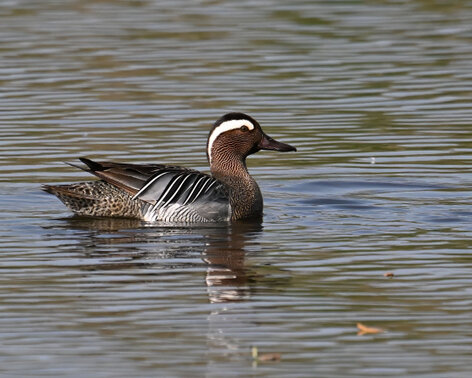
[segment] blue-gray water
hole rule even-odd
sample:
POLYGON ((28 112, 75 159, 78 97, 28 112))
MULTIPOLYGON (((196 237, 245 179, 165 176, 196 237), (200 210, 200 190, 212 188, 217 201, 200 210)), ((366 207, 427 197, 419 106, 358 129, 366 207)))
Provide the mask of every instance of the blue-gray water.
POLYGON ((355 1, 120 1, 62 0, 58 1, 4 1, 0 6, 0 376, 41 377, 261 376, 468 377, 472 372, 472 264, 471 260, 472 216, 472 3, 425 0, 361 2, 355 1), (155 227, 128 220, 95 220, 74 218, 57 199, 39 191, 40 184, 84 180, 87 175, 63 163, 79 156, 116 161, 170 163, 206 170, 205 143, 210 124, 226 111, 244 111, 257 118, 269 135, 298 147, 298 153, 262 152, 248 159, 249 168, 258 181, 265 197, 264 223, 242 227, 155 227), (260 353, 281 353, 279 362, 254 362, 249 347, 257 346, 260 353), (357 322, 384 329, 383 333, 358 336, 357 322))

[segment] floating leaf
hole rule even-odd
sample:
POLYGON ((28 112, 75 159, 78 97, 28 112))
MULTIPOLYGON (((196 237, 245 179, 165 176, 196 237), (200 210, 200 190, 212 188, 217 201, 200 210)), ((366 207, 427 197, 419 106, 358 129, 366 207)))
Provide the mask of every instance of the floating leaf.
POLYGON ((266 353, 268 354, 263 354, 258 357, 258 360, 262 362, 273 361, 280 361, 281 359, 281 354, 279 353, 266 353))
POLYGON ((375 334, 383 332, 384 330, 380 328, 370 327, 366 326, 361 323, 357 323, 357 327, 359 330, 358 335, 373 334, 375 334))
POLYGON ((252 357, 254 361, 267 362, 273 361, 271 362, 280 361, 281 359, 281 354, 279 353, 268 353, 260 355, 259 356, 258 349, 255 345, 251 349, 252 357))

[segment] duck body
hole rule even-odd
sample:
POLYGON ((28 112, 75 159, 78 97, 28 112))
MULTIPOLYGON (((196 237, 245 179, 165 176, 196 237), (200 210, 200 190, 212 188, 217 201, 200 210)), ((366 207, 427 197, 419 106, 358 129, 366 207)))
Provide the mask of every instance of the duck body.
POLYGON ((271 149, 281 151, 294 151, 294 147, 276 141, 264 134, 256 120, 242 113, 229 113, 219 119, 213 126, 208 138, 207 147, 207 156, 210 163, 211 175, 187 168, 160 164, 128 164, 109 162, 97 162, 84 158, 79 158, 85 166, 80 168, 98 177, 99 180, 63 185, 44 185, 43 190, 55 195, 77 215, 100 217, 120 217, 137 218, 149 222, 190 223, 223 222, 262 217, 263 205, 262 194, 256 182, 247 170, 245 160, 248 155, 263 149, 271 149))
POLYGON ((141 219, 150 222, 160 221, 173 223, 178 222, 191 223, 227 221, 231 219, 228 191, 222 183, 207 174, 186 168, 162 165, 152 165, 124 164, 109 162, 97 162, 84 158, 79 159, 87 166, 83 169, 97 176, 100 180, 67 185, 45 186, 45 190, 55 195, 78 215, 108 217, 128 217, 141 219))

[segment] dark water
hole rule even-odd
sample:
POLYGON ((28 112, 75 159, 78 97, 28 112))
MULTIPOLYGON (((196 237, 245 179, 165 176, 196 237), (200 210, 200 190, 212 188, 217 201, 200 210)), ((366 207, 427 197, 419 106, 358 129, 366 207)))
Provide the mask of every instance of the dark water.
POLYGON ((471 2, 411 1, 194 1, 75 1, 5 1, 0 7, 0 375, 26 377, 274 376, 287 377, 318 376, 467 377, 472 374, 472 241, 472 125, 472 11, 471 2), (244 111, 258 119, 269 134, 299 148, 296 154, 259 153, 248 161, 265 197, 265 216, 263 224, 182 228, 146 225, 130 220, 96 220, 73 218, 57 199, 39 191, 40 184, 81 180, 87 175, 62 163, 79 156, 120 161, 173 163, 206 170, 205 145, 210 124, 226 111, 244 111), (251 358, 250 346, 257 346, 260 354, 280 353, 281 361, 259 363, 251 358), (357 323, 384 329, 384 333, 357 335, 357 323))

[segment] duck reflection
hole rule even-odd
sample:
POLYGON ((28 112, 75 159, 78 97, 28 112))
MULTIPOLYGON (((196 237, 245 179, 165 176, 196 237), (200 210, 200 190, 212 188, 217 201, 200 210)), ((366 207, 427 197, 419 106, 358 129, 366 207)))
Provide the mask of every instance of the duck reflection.
MULTIPOLYGON (((74 235, 80 242, 74 243, 75 247, 79 246, 79 255, 90 257, 90 264, 81 264, 80 269, 91 270, 132 271, 138 268, 139 274, 135 276, 137 280, 155 280, 156 266, 160 272, 168 268, 171 275, 178 271, 189 271, 189 275, 193 275, 194 269, 201 272, 202 262, 197 260, 200 256, 205 265, 205 273, 204 282, 210 303, 206 317, 207 328, 205 332, 206 338, 209 375, 218 375, 218 366, 222 360, 245 361, 248 357, 248 345, 234 330, 243 329, 248 330, 256 327, 256 322, 249 314, 241 319, 236 311, 242 301, 246 301, 252 296, 258 280, 268 281, 258 268, 251 268, 246 265, 246 252, 253 250, 259 250, 258 245, 262 228, 261 222, 243 223, 233 223, 229 225, 207 225, 188 227, 170 227, 150 226, 138 221, 123 219, 96 219, 71 217, 61 226, 69 236, 71 228, 75 230, 74 235)), ((116 275, 112 283, 119 283, 119 275, 116 275)), ((129 284, 131 276, 127 275, 125 284, 129 284)), ((189 312, 189 325, 194 314, 189 312)), ((52 228, 56 234, 57 222, 52 228)), ((163 317, 162 312, 155 317, 163 317)), ((150 328, 146 324, 146 332, 150 328)), ((188 305, 191 312, 192 304, 188 305)))
POLYGON ((86 243, 80 245, 85 256, 96 259, 101 257, 103 262, 82 266, 86 270, 113 270, 140 267, 145 268, 157 262, 161 256, 169 261, 176 259, 187 261, 172 264, 173 268, 187 268, 193 265, 199 265, 195 261, 195 255, 199 253, 206 266, 205 282, 208 290, 209 302, 214 303, 240 301, 249 298, 251 289, 250 282, 255 278, 248 270, 245 264, 246 246, 257 244, 257 240, 262 230, 262 225, 260 221, 248 222, 235 222, 231 224, 203 225, 189 227, 162 225, 150 225, 138 220, 130 219, 106 218, 88 218, 75 216, 65 219, 66 223, 63 227, 88 231, 88 237, 83 239, 86 243))
POLYGON ((212 237, 203 252, 203 259, 208 265, 206 276, 206 281, 210 302, 214 303, 223 302, 244 300, 249 296, 250 292, 249 282, 250 278, 245 265, 245 246, 257 239, 257 235, 261 232, 262 226, 260 222, 255 222, 251 223, 233 223, 230 227, 226 229, 226 234, 221 235, 217 238, 212 237))

